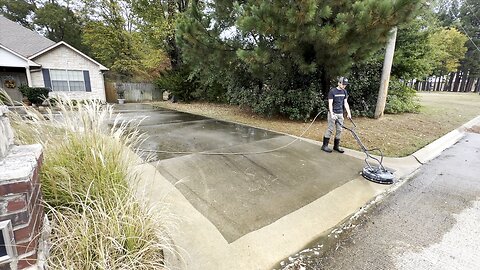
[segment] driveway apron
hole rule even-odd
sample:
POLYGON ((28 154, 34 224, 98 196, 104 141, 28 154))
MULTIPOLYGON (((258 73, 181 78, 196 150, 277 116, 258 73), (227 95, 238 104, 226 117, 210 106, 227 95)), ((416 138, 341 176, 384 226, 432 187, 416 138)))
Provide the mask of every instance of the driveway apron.
MULTIPOLYGON (((364 165, 363 160, 344 154, 322 152, 321 145, 305 140, 298 140, 287 147, 269 153, 256 153, 282 147, 293 141, 295 137, 234 123, 220 121, 200 116, 150 107, 138 104, 126 104, 115 108, 125 120, 142 119, 138 128, 148 136, 140 148, 157 151, 190 152, 181 154, 165 153, 151 153, 142 157, 155 167, 157 172, 182 194, 192 207, 214 226, 223 239, 217 241, 225 245, 216 252, 214 247, 194 247, 198 242, 193 243, 194 234, 189 238, 185 235, 185 245, 190 245, 191 251, 184 247, 190 255, 201 252, 195 260, 205 260, 191 263, 195 269, 264 269, 272 266, 287 255, 301 248, 319 236, 323 231, 345 218, 374 195, 380 193, 384 188, 361 179, 359 172, 364 165), (217 155, 205 155, 198 152, 225 153, 217 155), (245 263, 253 256, 258 262, 245 263), (225 256, 236 256, 237 262, 225 256), (216 260, 225 260, 228 262, 211 262, 216 260), (279 249, 276 251, 267 251, 263 249, 279 249), (345 190, 340 194, 337 190, 345 190), (267 243, 261 239, 269 239, 267 243), (278 235, 286 238, 279 239, 278 235), (260 251, 265 253, 263 258, 260 251)), ((202 225, 195 225, 199 232, 202 225)), ((153 193, 155 184, 150 188, 153 193)))

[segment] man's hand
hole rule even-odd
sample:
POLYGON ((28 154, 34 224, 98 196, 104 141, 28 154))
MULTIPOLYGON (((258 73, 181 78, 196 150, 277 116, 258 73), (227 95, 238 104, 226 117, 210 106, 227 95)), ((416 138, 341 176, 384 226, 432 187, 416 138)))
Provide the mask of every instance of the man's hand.
POLYGON ((347 112, 347 118, 351 120, 352 118, 350 112, 347 112))
POLYGON ((337 120, 338 118, 336 114, 331 114, 332 121, 333 120, 337 120))

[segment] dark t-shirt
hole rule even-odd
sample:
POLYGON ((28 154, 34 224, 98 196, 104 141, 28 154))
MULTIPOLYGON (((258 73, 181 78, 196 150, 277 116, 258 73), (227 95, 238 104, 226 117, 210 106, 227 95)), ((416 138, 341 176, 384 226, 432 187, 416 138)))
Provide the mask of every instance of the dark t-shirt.
POLYGON ((344 100, 348 98, 348 94, 346 90, 339 89, 336 87, 332 88, 331 88, 328 94, 328 99, 333 99, 333 112, 337 114, 343 114, 344 100))

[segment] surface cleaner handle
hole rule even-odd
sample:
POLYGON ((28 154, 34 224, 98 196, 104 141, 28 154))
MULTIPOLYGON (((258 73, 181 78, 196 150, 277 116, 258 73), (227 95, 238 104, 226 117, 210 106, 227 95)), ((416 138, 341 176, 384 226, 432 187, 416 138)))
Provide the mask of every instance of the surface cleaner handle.
POLYGON ((357 127, 355 123, 351 117, 349 119, 352 123, 355 128, 357 127))

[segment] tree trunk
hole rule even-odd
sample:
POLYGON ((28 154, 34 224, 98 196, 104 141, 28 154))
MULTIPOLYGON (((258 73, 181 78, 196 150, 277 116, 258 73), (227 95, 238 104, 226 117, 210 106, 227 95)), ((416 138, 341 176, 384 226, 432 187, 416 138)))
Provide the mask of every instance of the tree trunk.
POLYGON ((465 90, 465 92, 472 92, 473 89, 472 89, 474 81, 475 81, 475 79, 469 76, 467 82, 465 90))
POLYGON ((466 86, 468 78, 468 72, 464 72, 463 74, 461 83, 459 91, 464 92, 466 92, 466 86))
POLYGON ((460 81, 463 74, 463 72, 462 71, 458 71, 456 75, 452 91, 454 92, 458 92, 459 90, 460 81))
POLYGON ((330 77, 329 79, 326 71, 323 67, 321 70, 321 77, 320 75, 321 81, 321 92, 324 99, 327 99, 328 92, 330 87, 330 77))
POLYGON ((422 83, 422 89, 423 91, 427 91, 429 90, 428 86, 429 82, 428 81, 428 76, 422 83))
POLYGON ((391 70, 395 48, 396 39, 397 33, 397 27, 394 27, 390 32, 390 36, 387 43, 384 62, 382 72, 380 85, 374 117, 376 119, 380 118, 383 115, 386 103, 387 96, 391 70))
POLYGON ((443 75, 439 76, 438 76, 436 81, 435 90, 436 91, 440 91, 440 87, 443 75))
POLYGON ((449 75, 448 82, 444 87, 443 91, 451 91, 453 81, 455 77, 455 74, 457 73, 451 72, 449 75))
POLYGON ((475 88, 477 89, 475 91, 480 93, 480 76, 478 79, 477 77, 476 86, 475 88))

